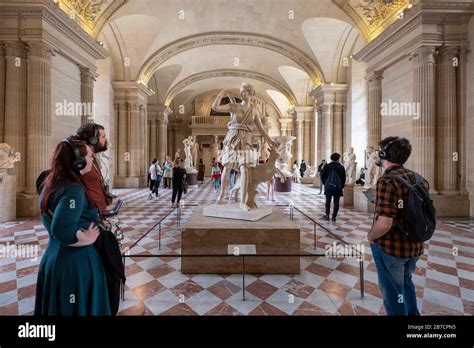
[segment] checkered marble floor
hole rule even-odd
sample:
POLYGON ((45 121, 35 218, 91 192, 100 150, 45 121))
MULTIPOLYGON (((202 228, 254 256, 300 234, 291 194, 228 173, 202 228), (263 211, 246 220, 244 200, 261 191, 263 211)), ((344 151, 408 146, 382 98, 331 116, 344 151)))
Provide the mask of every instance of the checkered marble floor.
MULTIPOLYGON (((180 257, 126 257, 127 282, 125 288, 125 300, 121 303, 119 315, 385 315, 369 244, 364 240, 372 222, 372 215, 341 207, 337 222, 320 221, 331 232, 348 243, 365 245, 364 278, 365 298, 360 299, 359 261, 354 258, 331 258, 310 256, 301 258, 301 273, 297 275, 272 275, 252 274, 245 277, 246 300, 242 300, 242 275, 216 274, 212 275, 180 274, 180 257)), ((426 246, 425 252, 418 262, 414 276, 420 312, 424 315, 474 315, 474 231, 460 228, 452 220, 448 223, 440 222, 433 238, 426 246)), ((115 191, 125 202, 120 217, 126 238, 122 247, 133 255, 167 254, 180 254, 180 228, 176 223, 176 210, 172 210, 170 201, 171 191, 160 188, 160 197, 149 200, 147 189, 124 189, 115 191), (160 219, 166 216, 161 225, 161 246, 160 250, 158 227, 154 229, 133 248, 128 248, 160 219)), ((43 250, 47 247, 48 235, 40 221, 29 219, 0 224, 0 243, 38 245, 40 250, 37 260, 21 258, 0 258, 0 315, 29 315, 33 312, 37 269, 43 250)), ((260 185, 258 199, 261 204, 275 204, 288 206, 290 202, 307 214, 319 221, 324 208, 324 196, 318 195, 319 191, 307 185, 295 184, 291 193, 275 193, 275 202, 266 199, 266 185, 260 185)), ((294 217, 301 227, 301 253, 324 253, 324 245, 339 241, 321 228, 317 228, 316 251, 314 247, 313 223, 295 210, 294 217)), ((193 187, 183 196, 184 206, 181 210, 181 227, 192 214, 196 204, 204 204, 214 202, 216 195, 209 181, 200 187, 193 187)), ((282 207, 283 212, 289 216, 289 207, 282 207)))

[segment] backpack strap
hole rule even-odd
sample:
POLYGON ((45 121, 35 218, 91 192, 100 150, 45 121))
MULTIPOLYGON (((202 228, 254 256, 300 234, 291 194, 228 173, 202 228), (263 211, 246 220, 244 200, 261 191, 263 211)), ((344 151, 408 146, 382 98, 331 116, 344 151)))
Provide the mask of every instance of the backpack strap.
MULTIPOLYGON (((397 181, 398 181, 409 188, 411 188, 414 184, 402 177, 398 175, 392 174, 389 174, 382 176, 389 179, 394 179, 397 181)), ((416 180, 415 184, 419 183, 418 182, 418 180, 415 175, 416 180)))

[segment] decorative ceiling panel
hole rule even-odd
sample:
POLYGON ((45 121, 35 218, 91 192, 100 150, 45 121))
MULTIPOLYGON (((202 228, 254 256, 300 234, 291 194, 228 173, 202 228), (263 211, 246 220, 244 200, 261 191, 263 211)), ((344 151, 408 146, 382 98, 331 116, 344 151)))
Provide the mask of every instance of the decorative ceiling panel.
POLYGON ((103 26, 107 21, 119 8, 125 4, 129 0, 55 0, 55 2, 59 4, 60 8, 69 15, 71 19, 75 20, 87 33, 94 37, 98 35, 103 26))
POLYGON ((367 41, 370 41, 382 33, 387 27, 398 19, 401 13, 415 2, 414 0, 331 0, 340 8, 353 20, 355 24, 360 30, 367 41))

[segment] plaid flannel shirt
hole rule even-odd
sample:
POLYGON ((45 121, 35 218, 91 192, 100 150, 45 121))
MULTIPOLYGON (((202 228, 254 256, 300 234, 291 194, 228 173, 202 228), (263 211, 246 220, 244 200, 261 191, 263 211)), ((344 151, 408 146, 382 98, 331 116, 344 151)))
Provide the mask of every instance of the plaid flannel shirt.
MULTIPOLYGON (((384 235, 375 241, 385 253, 400 258, 409 258, 422 255, 424 243, 420 242, 413 242, 409 241, 407 236, 401 231, 396 222, 403 223, 405 208, 407 204, 409 189, 394 179, 383 177, 387 174, 399 175, 413 183, 415 180, 413 172, 401 166, 392 166, 387 168, 382 177, 377 181, 376 190, 376 212, 377 216, 384 216, 393 218, 393 222, 389 231, 384 235)), ((429 184, 423 177, 422 179, 424 186, 429 190, 429 184)))

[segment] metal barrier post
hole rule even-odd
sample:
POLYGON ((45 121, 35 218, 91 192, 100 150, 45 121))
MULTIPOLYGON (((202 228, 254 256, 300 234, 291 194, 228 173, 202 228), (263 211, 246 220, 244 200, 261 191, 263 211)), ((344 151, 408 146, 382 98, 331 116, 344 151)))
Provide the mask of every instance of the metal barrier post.
POLYGON ((245 302, 245 257, 246 256, 242 255, 242 279, 243 299, 245 302))
POLYGON ((363 256, 362 254, 359 260, 360 274, 360 287, 361 299, 364 299, 364 263, 363 256))

